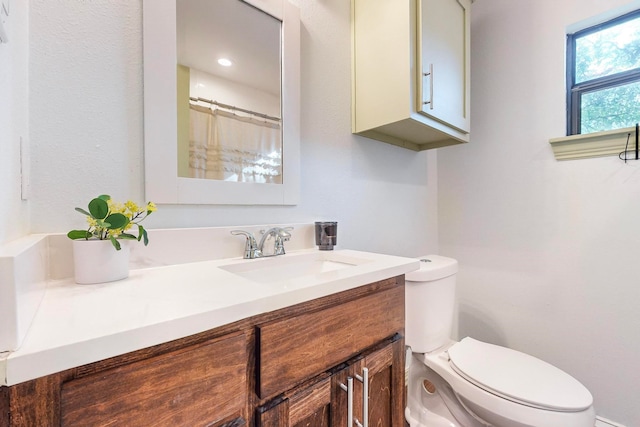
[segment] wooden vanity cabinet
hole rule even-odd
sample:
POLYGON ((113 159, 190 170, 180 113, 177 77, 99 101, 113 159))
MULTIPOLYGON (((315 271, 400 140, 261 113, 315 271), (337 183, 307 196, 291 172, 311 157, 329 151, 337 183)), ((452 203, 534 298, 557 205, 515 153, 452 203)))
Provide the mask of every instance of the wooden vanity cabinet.
POLYGON ((325 308, 275 320, 271 322, 257 326, 257 366, 258 393, 260 398, 264 399, 287 390, 304 381, 330 369, 404 329, 404 288, 400 286, 383 290, 325 308))
POLYGON ((364 424, 364 368, 368 369, 367 409, 368 425, 379 427, 403 426, 404 420, 404 362, 404 342, 401 335, 397 335, 350 361, 334 368, 332 372, 320 377, 315 383, 297 388, 276 401, 257 410, 257 426, 262 427, 304 427, 308 426, 319 427, 346 427, 348 423, 348 391, 344 389, 351 379, 353 390, 353 426, 357 421, 364 424))
POLYGON ((218 340, 213 340, 76 379, 62 384, 60 399, 62 426, 127 425, 152 425, 156 426, 199 425, 217 426, 238 418, 246 417, 247 385, 247 363, 246 340, 244 334, 236 333, 218 340))
POLYGON ((3 424, 0 417, 0 426, 23 427, 48 426, 197 426, 231 427, 248 418, 247 378, 248 366, 247 338, 244 333, 238 332, 164 352, 163 346, 110 359, 37 379, 6 388, 9 415, 3 424))
POLYGON ((263 400, 277 393, 283 393, 274 400, 259 408, 257 418, 259 427, 328 426, 340 427, 348 425, 348 392, 343 389, 352 383, 354 417, 363 421, 365 367, 368 372, 367 388, 368 414, 370 426, 403 426, 404 364, 404 286, 394 286, 322 309, 258 325, 256 339, 258 394, 263 400), (317 383, 306 384, 313 376, 318 376, 317 383))
MULTIPOLYGON (((0 427, 111 426, 207 426, 211 427, 260 426, 346 426, 346 393, 338 386, 350 376, 361 375, 364 367, 369 369, 369 425, 399 427, 403 425, 404 391, 404 276, 399 276, 249 318, 194 335, 0 389, 0 427)), ((362 383, 354 385, 355 410, 362 412, 362 383)))

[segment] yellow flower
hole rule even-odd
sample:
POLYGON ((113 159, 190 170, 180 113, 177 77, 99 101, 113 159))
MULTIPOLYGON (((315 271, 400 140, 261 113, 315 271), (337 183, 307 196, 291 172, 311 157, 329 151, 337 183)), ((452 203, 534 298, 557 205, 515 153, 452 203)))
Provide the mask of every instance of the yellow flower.
POLYGON ((90 216, 87 216, 86 219, 87 222, 90 227, 95 227, 97 224, 97 220, 90 216))
POLYGON ((148 201, 146 210, 149 212, 154 212, 158 209, 157 208, 154 202, 149 202, 148 201))
POLYGON ((140 209, 136 203, 130 200, 129 199, 126 203, 125 201, 125 207, 131 215, 133 215, 138 212, 140 211, 140 209))
POLYGON ((107 200, 108 205, 110 214, 111 213, 120 213, 125 214, 126 209, 124 204, 115 202, 111 199, 107 200))

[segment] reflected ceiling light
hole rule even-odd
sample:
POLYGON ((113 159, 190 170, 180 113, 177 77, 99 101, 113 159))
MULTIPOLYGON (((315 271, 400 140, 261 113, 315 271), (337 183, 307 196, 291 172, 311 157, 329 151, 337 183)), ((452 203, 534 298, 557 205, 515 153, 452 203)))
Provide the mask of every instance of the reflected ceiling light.
POLYGON ((231 66, 232 65, 232 61, 226 58, 221 58, 216 62, 221 65, 227 67, 231 66))

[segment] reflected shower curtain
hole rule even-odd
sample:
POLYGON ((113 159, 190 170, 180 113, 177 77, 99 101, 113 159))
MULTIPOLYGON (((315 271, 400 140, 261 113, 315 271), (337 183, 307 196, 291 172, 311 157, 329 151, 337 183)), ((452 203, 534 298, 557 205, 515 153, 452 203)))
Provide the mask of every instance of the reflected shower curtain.
POLYGON ((238 115, 224 111, 192 105, 190 117, 190 141, 189 168, 191 177, 241 182, 273 183, 282 184, 282 150, 280 125, 238 115))

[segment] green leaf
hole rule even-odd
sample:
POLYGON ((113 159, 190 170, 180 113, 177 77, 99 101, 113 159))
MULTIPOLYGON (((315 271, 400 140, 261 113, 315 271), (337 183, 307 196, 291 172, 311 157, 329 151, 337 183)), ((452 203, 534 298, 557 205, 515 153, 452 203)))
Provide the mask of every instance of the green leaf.
POLYGON ((99 228, 109 228, 111 224, 110 223, 106 221, 101 219, 97 219, 96 222, 96 226, 99 228))
POLYGON ((147 232, 142 225, 138 225, 139 233, 138 237, 138 241, 140 241, 141 236, 143 239, 144 245, 147 246, 149 242, 148 236, 147 232))
POLYGON ((135 236, 131 234, 125 233, 123 233, 118 236, 119 239, 132 240, 137 240, 139 239, 135 236))
POLYGON ((91 216, 97 219, 105 219, 109 212, 108 204, 105 200, 98 198, 93 198, 88 205, 91 216))
POLYGON ((121 249, 121 245, 120 244, 116 238, 112 236, 109 237, 109 238, 111 241, 113 246, 119 251, 121 249))
POLYGON ((77 207, 76 206, 75 210, 85 215, 90 216, 91 216, 91 214, 85 210, 81 208, 77 207))
POLYGON ((112 198, 108 195, 101 195, 96 198, 106 201, 110 200, 112 198))
POLYGON ((104 220, 110 224, 106 228, 113 229, 119 229, 123 228, 127 225, 129 221, 127 217, 120 213, 115 213, 106 217, 104 220))
POLYGON ((72 230, 67 233, 68 237, 73 240, 83 239, 87 239, 93 236, 92 235, 92 234, 86 230, 72 230))

